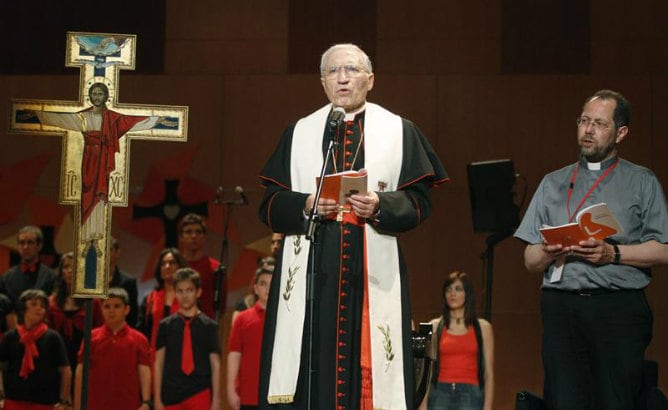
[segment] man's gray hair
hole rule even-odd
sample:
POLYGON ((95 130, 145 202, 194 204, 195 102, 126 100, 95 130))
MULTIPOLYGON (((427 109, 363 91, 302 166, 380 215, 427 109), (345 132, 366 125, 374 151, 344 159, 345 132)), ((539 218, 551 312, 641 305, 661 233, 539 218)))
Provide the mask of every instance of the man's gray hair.
POLYGON ((336 50, 341 49, 350 49, 359 54, 361 58, 363 66, 368 73, 373 73, 373 69, 371 60, 368 56, 361 48, 354 44, 350 43, 344 43, 340 44, 336 44, 327 49, 321 56, 320 69, 320 75, 324 77, 325 69, 326 69, 325 65, 328 58, 331 53, 336 50))

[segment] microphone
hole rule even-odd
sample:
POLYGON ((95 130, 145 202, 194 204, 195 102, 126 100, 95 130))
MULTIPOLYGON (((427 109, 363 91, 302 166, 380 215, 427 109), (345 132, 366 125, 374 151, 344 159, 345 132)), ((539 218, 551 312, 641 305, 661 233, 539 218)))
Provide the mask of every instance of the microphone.
POLYGON ((345 110, 341 107, 335 107, 332 111, 327 121, 328 127, 332 130, 336 129, 342 122, 345 116, 345 110))
POLYGON ((234 190, 236 193, 240 195, 241 200, 240 204, 243 205, 248 205, 249 203, 249 201, 247 197, 244 192, 243 188, 240 186, 236 186, 234 190))
POLYGON ((222 202, 221 193, 222 195, 223 190, 222 186, 218 186, 215 191, 215 195, 214 204, 216 205, 220 205, 222 202))

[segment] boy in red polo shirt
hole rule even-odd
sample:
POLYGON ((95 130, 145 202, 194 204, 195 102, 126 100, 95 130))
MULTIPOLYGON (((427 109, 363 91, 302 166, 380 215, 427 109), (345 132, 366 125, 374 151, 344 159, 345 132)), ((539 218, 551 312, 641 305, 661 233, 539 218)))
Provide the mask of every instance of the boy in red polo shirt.
POLYGON ((258 390, 260 358, 266 307, 273 270, 266 268, 260 268, 255 272, 253 290, 258 299, 254 306, 239 313, 233 323, 228 346, 227 371, 227 388, 228 402, 232 410, 252 410, 258 408, 258 390))
MULTIPOLYGON (((92 330, 90 352, 87 409, 92 410, 119 409, 128 409, 151 410, 151 392, 150 351, 145 335, 126 324, 126 317, 130 311, 128 292, 121 288, 110 288, 107 299, 102 302, 103 325, 92 330)), ((75 410, 81 409, 83 344, 78 355, 75 383, 75 410)))
POLYGON ((207 409, 216 410, 220 409, 220 351, 219 332, 217 323, 199 310, 197 302, 202 292, 199 274, 191 268, 180 268, 174 274, 175 297, 179 304, 179 311, 160 322, 156 344, 154 371, 154 392, 155 410, 202 410, 207 409))

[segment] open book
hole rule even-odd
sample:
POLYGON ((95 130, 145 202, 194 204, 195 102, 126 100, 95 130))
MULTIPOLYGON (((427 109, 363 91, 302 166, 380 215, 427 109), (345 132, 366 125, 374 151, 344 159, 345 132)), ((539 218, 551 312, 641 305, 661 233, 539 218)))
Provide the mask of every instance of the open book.
POLYGON ((624 231, 608 207, 605 203, 599 203, 582 209, 576 216, 576 222, 570 223, 555 227, 544 226, 540 231, 547 243, 551 245, 560 244, 565 247, 576 245, 581 241, 592 239, 600 240, 624 231))
MULTIPOLYGON (((367 171, 363 169, 359 171, 345 171, 333 174, 325 175, 321 194, 321 198, 332 199, 336 200, 338 205, 345 205, 347 197, 354 194, 363 193, 367 192, 367 171)), ((319 178, 316 178, 317 185, 319 178)))

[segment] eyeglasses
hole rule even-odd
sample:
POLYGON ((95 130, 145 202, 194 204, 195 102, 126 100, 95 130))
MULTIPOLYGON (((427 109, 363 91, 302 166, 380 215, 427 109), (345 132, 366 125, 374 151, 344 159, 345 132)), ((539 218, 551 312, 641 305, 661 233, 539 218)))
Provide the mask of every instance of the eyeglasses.
POLYGON ((606 130, 610 128, 610 124, 607 123, 599 119, 593 119, 586 116, 581 116, 576 119, 577 126, 586 128, 590 125, 594 126, 595 131, 602 131, 606 130))
POLYGON ((339 73, 344 72, 348 78, 353 78, 358 77, 367 71, 355 65, 349 64, 348 65, 338 66, 328 68, 324 72, 325 77, 329 78, 333 78, 338 77, 339 73))

